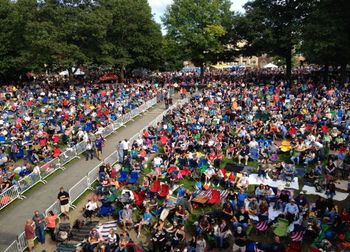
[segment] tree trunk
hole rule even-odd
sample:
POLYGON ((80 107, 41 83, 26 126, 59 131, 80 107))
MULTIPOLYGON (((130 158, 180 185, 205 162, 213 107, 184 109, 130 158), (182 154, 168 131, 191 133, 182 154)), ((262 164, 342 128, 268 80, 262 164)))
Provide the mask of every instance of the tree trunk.
POLYGON ((72 67, 69 67, 68 70, 68 75, 70 84, 73 80, 73 74, 72 67))
POLYGON ((125 74, 125 68, 123 64, 120 68, 120 71, 119 82, 122 83, 124 82, 125 74))
POLYGON ((344 63, 342 64, 341 65, 341 77, 340 82, 343 86, 346 82, 347 78, 346 65, 348 64, 344 63))
POLYGON ((329 65, 327 62, 324 66, 323 79, 324 84, 328 87, 329 81, 329 65))
POLYGON ((204 68, 204 64, 202 63, 200 67, 200 78, 202 83, 204 79, 204 73, 205 69, 204 68))
POLYGON ((286 65, 286 81, 287 79, 288 86, 292 88, 292 78, 291 74, 292 70, 292 52, 291 49, 285 57, 286 65))

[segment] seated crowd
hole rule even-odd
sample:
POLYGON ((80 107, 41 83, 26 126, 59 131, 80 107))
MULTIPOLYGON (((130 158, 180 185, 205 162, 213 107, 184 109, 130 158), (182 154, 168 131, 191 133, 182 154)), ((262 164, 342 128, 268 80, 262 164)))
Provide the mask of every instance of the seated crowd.
POLYGON ((84 215, 89 218, 95 214, 99 216, 114 216, 123 231, 119 236, 113 228, 107 236, 102 236, 97 229, 90 232, 90 236, 83 248, 84 251, 128 251, 144 235, 150 238, 149 248, 153 251, 209 251, 233 246, 233 251, 300 251, 303 242, 315 249, 320 248, 330 251, 331 247, 342 248, 348 246, 350 217, 348 205, 340 204, 332 199, 336 195, 335 180, 343 177, 349 155, 348 145, 350 120, 348 110, 350 105, 345 102, 349 95, 347 88, 317 87, 311 83, 296 86, 299 90, 293 92, 281 84, 261 86, 249 85, 237 82, 233 83, 215 82, 212 88, 207 89, 180 108, 174 109, 165 116, 162 122, 150 127, 132 144, 130 152, 115 167, 108 164, 100 166, 99 181, 95 195, 87 204, 84 215), (298 169, 305 173, 305 182, 312 186, 315 178, 327 197, 310 200, 304 192, 288 187, 298 176, 298 169), (275 239, 256 242, 254 234, 272 232, 275 239), (273 187, 265 183, 269 178, 287 183, 285 187, 273 187), (257 173, 260 184, 250 184, 250 176, 257 173), (133 228, 137 235, 134 243, 129 233, 133 228))
POLYGON ((95 136, 99 134, 102 129, 128 112, 156 96, 160 91, 149 82, 130 84, 128 86, 118 85, 87 84, 75 85, 66 84, 60 85, 56 83, 28 84, 21 87, 10 85, 0 87, 0 192, 4 191, 17 181, 18 177, 22 177, 31 173, 41 165, 46 162, 61 155, 66 147, 71 147, 82 141, 90 141, 91 145, 99 144, 95 136))

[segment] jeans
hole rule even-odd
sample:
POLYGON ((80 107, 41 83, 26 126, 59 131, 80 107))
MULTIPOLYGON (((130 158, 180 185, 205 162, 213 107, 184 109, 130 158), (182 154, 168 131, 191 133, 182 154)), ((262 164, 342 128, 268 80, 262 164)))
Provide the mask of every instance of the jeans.
POLYGON ((42 244, 45 244, 45 231, 44 227, 38 226, 36 226, 35 232, 39 242, 42 244))
POLYGON ((298 156, 293 156, 289 159, 295 164, 299 164, 300 162, 300 157, 298 156))
POLYGON ((87 162, 90 158, 92 161, 93 157, 93 152, 95 151, 91 150, 87 150, 86 153, 86 160, 87 162))
POLYGON ((234 231, 236 231, 238 227, 242 227, 243 230, 246 231, 248 227, 248 224, 246 223, 234 222, 233 225, 234 231))
POLYGON ((223 248, 224 240, 224 236, 222 236, 218 235, 220 236, 215 236, 216 246, 218 248, 223 248))

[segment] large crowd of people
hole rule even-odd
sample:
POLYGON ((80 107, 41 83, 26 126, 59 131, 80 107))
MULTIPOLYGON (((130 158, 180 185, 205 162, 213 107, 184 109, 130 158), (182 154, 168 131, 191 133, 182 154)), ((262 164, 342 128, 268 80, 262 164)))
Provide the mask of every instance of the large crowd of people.
POLYGON ((44 82, 42 83, 26 84, 22 86, 6 85, 0 87, 0 192, 4 191, 16 183, 20 177, 24 177, 37 169, 41 165, 61 155, 65 148, 72 146, 82 141, 88 142, 90 155, 92 150, 98 150, 102 148, 103 142, 98 136, 102 129, 131 110, 141 105, 164 91, 149 82, 124 85, 96 84, 88 84, 74 85, 44 82))
POLYGON ((133 144, 128 154, 122 147, 118 165, 105 164, 100 167, 99 180, 95 195, 86 204, 84 215, 88 220, 95 216, 114 216, 122 231, 119 235, 112 227, 107 235, 94 228, 83 247, 83 251, 127 251, 145 235, 149 240, 148 247, 151 251, 192 251, 201 252, 228 248, 233 251, 300 251, 305 244, 313 251, 345 251, 349 246, 349 231, 350 217, 348 202, 334 200, 338 192, 335 185, 336 180, 347 180, 349 163, 349 129, 350 125, 349 102, 349 87, 338 85, 317 85, 310 81, 297 84, 291 89, 281 81, 265 85, 257 85, 247 81, 225 81, 215 80, 205 89, 191 98, 190 102, 169 112, 160 123, 145 130, 133 144), (300 189, 303 183, 324 194, 316 199, 300 189), (273 234, 273 239, 260 238, 269 232, 273 234), (268 181, 273 181, 283 186, 273 187, 268 181), (130 233, 133 228, 137 237, 132 239, 130 233), (254 174, 256 179, 252 182, 254 174))

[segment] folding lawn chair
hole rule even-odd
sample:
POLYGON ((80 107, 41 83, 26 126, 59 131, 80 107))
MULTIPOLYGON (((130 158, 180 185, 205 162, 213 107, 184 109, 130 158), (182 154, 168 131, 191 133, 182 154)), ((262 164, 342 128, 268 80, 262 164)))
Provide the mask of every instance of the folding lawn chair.
POLYGON ((166 197, 169 193, 170 188, 169 185, 164 183, 164 184, 161 185, 160 191, 158 195, 161 199, 162 198, 166 197))
POLYGON ((132 171, 134 172, 131 172, 130 178, 128 182, 129 184, 133 184, 137 183, 139 177, 139 173, 136 171, 132 171))

